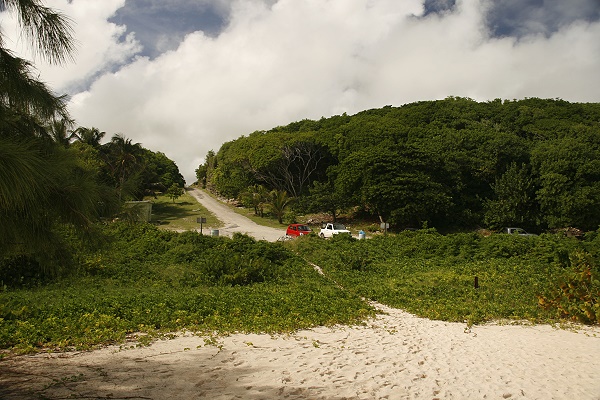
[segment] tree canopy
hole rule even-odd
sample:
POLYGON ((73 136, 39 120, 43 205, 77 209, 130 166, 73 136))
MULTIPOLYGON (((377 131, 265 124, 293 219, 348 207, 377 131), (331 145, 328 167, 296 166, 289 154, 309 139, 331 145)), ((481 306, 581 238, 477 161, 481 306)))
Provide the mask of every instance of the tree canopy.
POLYGON ((600 226, 600 111, 600 103, 573 103, 558 99, 495 100, 481 103, 467 98, 450 97, 444 100, 416 102, 402 106, 367 110, 351 116, 345 114, 317 120, 303 120, 264 131, 255 132, 224 144, 217 153, 211 152, 210 162, 198 167, 207 186, 228 197, 236 197, 255 185, 262 185, 268 190, 284 190, 297 199, 293 206, 298 211, 323 211, 334 215, 342 209, 360 209, 399 228, 427 225, 447 229, 482 227, 496 228, 513 224, 535 230, 575 227, 593 231, 600 226))

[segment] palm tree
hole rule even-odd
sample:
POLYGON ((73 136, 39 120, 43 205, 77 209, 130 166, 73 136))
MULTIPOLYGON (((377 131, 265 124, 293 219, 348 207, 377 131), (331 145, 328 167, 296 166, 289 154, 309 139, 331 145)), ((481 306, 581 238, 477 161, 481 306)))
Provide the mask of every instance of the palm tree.
POLYGON ((89 128, 83 127, 79 127, 74 132, 76 140, 87 144, 95 148, 100 147, 100 143, 103 137, 105 136, 106 132, 102 131, 95 127, 89 128))
POLYGON ((47 129, 52 139, 57 143, 64 147, 68 147, 72 141, 76 136, 75 132, 73 132, 71 128, 72 128, 74 124, 74 120, 65 118, 58 120, 53 120, 47 129))
POLYGON ((127 139, 123 134, 117 134, 112 137, 110 142, 103 146, 107 163, 111 170, 111 175, 117 189, 119 203, 122 199, 124 194, 132 195, 139 190, 139 180, 142 170, 143 149, 140 143, 132 143, 131 139, 127 139))
MULTIPOLYGON (((7 11, 16 14, 19 26, 24 36, 31 46, 35 55, 39 55, 50 63, 57 64, 61 64, 68 60, 72 60, 75 48, 74 45, 73 30, 71 26, 71 21, 65 15, 43 5, 40 0, 0 0, 0 11, 7 11)), ((2 43, 6 42, 2 39, 2 43)))
MULTIPOLYGON (((0 103, 2 107, 18 111, 27 115, 34 115, 38 118, 48 119, 57 115, 63 117, 67 116, 63 97, 55 96, 44 83, 33 77, 31 62, 15 56, 3 45, 7 42, 0 30, 0 103)), ((53 64, 61 64, 73 57, 75 48, 69 18, 41 4, 39 0, 0 0, 0 11, 6 11, 16 14, 17 20, 23 35, 28 41, 35 56, 39 55, 44 59, 53 64)))
POLYGON ((30 118, 34 116, 38 120, 45 121, 49 121, 53 118, 62 119, 68 118, 64 96, 60 97, 55 95, 44 83, 34 78, 31 63, 23 59, 16 57, 8 50, 2 47, 3 39, 0 34, 0 106, 2 113, 11 112, 16 112, 30 118))
MULTIPOLYGON (((25 197, 37 195, 45 191, 46 180, 42 178, 48 169, 44 167, 44 155, 42 150, 37 148, 33 138, 48 137, 48 133, 44 127, 44 122, 49 121, 54 117, 67 117, 64 98, 55 96, 45 84, 33 78, 31 63, 15 56, 3 46, 6 41, 0 30, 0 133, 3 165, 0 169, 0 206, 11 204, 32 204, 25 197)), ((59 63, 63 62, 73 54, 73 46, 72 31, 65 17, 40 4, 38 0, 0 0, 0 11, 7 11, 15 13, 25 37, 29 39, 36 54, 40 54, 50 62, 59 63)))
POLYGON ((270 192, 270 203, 271 210, 278 220, 280 224, 283 222, 283 216, 288 205, 292 203, 294 199, 288 196, 287 191, 274 190, 270 192))

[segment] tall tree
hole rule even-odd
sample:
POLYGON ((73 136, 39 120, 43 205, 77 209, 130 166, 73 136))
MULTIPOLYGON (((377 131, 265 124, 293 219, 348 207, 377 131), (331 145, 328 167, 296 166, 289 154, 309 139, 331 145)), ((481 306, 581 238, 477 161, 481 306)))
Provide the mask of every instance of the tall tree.
POLYGON ((265 187, 261 185, 256 184, 248 187, 245 191, 241 192, 239 196, 240 200, 245 207, 253 208, 255 215, 263 217, 264 215, 264 208, 265 204, 269 201, 269 193, 265 187))
POLYGON ((117 134, 112 137, 110 142, 103 146, 104 152, 110 169, 110 173, 117 191, 119 201, 122 201, 126 196, 134 197, 136 191, 140 190, 140 175, 143 169, 142 156, 142 147, 140 143, 132 143, 132 141, 121 134, 117 134))
MULTIPOLYGON (((31 62, 15 56, 3 45, 7 42, 0 30, 0 86, 1 94, 0 104, 4 107, 28 116, 35 116, 46 120, 58 114, 63 117, 68 117, 64 102, 64 97, 56 97, 45 84, 34 77, 31 62)), ((22 33, 32 48, 33 53, 54 64, 61 64, 68 60, 72 59, 75 48, 69 19, 64 15, 44 6, 39 0, 0 0, 0 11, 7 10, 15 15, 22 33)))
POLYGON ((538 206, 536 200, 536 186, 529 170, 524 164, 519 165, 513 162, 508 169, 502 176, 498 178, 493 186, 496 198, 486 200, 486 208, 485 221, 488 226, 492 228, 500 228, 510 226, 516 226, 528 229, 535 229, 539 224, 538 206))
POLYGON ((421 152, 411 147, 397 146, 387 146, 385 144, 354 153, 340 164, 338 175, 335 182, 336 187, 344 188, 346 197, 352 200, 353 204, 361 205, 365 209, 370 210, 378 216, 382 221, 394 223, 398 226, 418 227, 424 222, 431 221, 435 218, 446 213, 451 203, 446 187, 435 180, 433 171, 437 168, 436 164, 427 160, 421 152))
MULTIPOLYGON (((18 200, 26 193, 31 194, 44 191, 45 180, 31 179, 31 171, 43 168, 43 154, 30 151, 34 145, 30 138, 49 136, 43 126, 53 118, 68 120, 66 108, 62 97, 55 96, 45 84, 33 77, 32 66, 28 61, 14 56, 4 45, 6 41, 0 30, 0 133, 4 141, 4 165, 0 174, 0 196, 5 199, 5 203, 13 203, 9 198, 15 194, 18 200), (15 176, 23 178, 15 180, 15 176), (30 156, 23 157, 24 153, 30 156)), ((66 17, 44 6, 35 0, 0 0, 0 9, 16 14, 19 25, 24 35, 29 41, 35 53, 54 63, 61 63, 72 56, 74 48, 71 28, 66 17)))
POLYGON ((333 222, 337 221, 339 211, 347 209, 350 202, 349 197, 341 193, 337 190, 333 181, 329 181, 325 183, 317 181, 315 181, 310 189, 310 196, 308 197, 309 209, 314 212, 327 212, 332 216, 333 222))
POLYGON ((276 155, 265 167, 253 168, 254 175, 257 180, 265 182, 270 186, 279 190, 284 190, 291 194, 294 198, 306 193, 308 188, 322 164, 324 157, 321 147, 310 141, 295 141, 280 145, 276 155))
POLYGON ((532 169, 538 175, 540 184, 537 193, 537 197, 544 220, 549 228, 558 228, 572 226, 587 230, 597 229, 600 225, 600 215, 597 211, 600 207, 600 130, 594 131, 590 129, 579 128, 580 132, 574 132, 568 137, 543 142, 537 146, 532 153, 532 169))
POLYGON ((216 159, 216 155, 214 151, 211 150, 207 152, 205 159, 204 164, 200 165, 195 171, 198 184, 202 185, 202 188, 206 188, 208 183, 211 181, 213 171, 217 166, 216 159))
POLYGON ((59 120, 53 120, 49 126, 48 129, 50 135, 55 142, 65 147, 68 147, 73 139, 77 137, 75 132, 71 131, 75 120, 63 118, 59 120))
MULTIPOLYGON (((34 76, 31 63, 12 54, 4 45, 7 41, 0 31, 0 249, 0 265, 6 257, 17 256, 35 257, 40 264, 64 255, 56 228, 61 223, 86 230, 95 215, 98 199, 93 172, 81 163, 77 153, 60 145, 66 143, 68 115, 63 97, 57 96, 42 82, 34 76), (54 121, 65 121, 65 126, 57 125, 55 130, 48 128, 54 121)), ((51 63, 60 64, 70 59, 74 52, 72 32, 68 19, 63 15, 45 6, 38 0, 0 0, 0 10, 15 14, 22 33, 32 47, 34 54, 51 63)))

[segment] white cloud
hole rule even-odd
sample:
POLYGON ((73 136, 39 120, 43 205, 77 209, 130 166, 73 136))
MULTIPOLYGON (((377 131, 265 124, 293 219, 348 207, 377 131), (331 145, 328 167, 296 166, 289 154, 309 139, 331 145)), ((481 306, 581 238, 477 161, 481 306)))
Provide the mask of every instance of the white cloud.
POLYGON ((24 58, 33 59, 43 74, 42 79, 53 87, 66 90, 73 85, 79 85, 105 70, 117 67, 130 60, 132 56, 141 50, 133 35, 129 35, 124 42, 119 40, 126 28, 106 21, 114 12, 124 4, 125 0, 104 0, 100 1, 82 0, 46 0, 44 4, 68 16, 72 21, 73 34, 76 42, 75 65, 59 66, 46 65, 43 61, 34 59, 23 41, 18 38, 18 32, 14 15, 3 13, 2 17, 3 33, 7 34, 14 46, 8 45, 24 58))
MULTIPOLYGON (((99 77, 88 90, 72 97, 71 112, 80 125, 97 127, 109 134, 121 133, 150 149, 163 152, 177 163, 188 182, 194 181, 194 171, 208 150, 217 150, 223 142, 249 133, 306 118, 314 119, 344 112, 354 113, 365 109, 457 95, 483 100, 498 98, 558 97, 571 101, 600 101, 600 81, 596 73, 600 68, 600 23, 577 23, 564 27, 552 36, 527 36, 518 40, 511 38, 490 38, 484 25, 487 1, 458 1, 455 12, 418 18, 424 10, 420 0, 281 0, 274 4, 259 0, 240 0, 232 3, 229 26, 216 37, 211 39, 199 32, 189 34, 177 49, 152 60, 140 58, 118 70, 99 77)), ((105 58, 84 57, 85 63, 66 68, 64 74, 82 77, 103 69, 104 59, 122 60, 135 52, 135 45, 117 44, 118 27, 101 22, 111 10, 74 14, 77 6, 87 2, 80 0, 68 5, 65 0, 53 0, 65 5, 63 9, 84 25, 89 19, 101 32, 77 36, 84 47, 99 44, 98 51, 105 58)), ((112 9, 118 6, 119 1, 112 1, 112 9)))

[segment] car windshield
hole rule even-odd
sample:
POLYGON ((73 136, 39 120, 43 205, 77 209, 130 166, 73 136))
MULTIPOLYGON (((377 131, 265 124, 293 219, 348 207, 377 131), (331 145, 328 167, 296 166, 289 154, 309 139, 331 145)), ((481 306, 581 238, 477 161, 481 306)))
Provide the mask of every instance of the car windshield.
POLYGON ((308 226, 304 225, 300 225, 299 227, 298 225, 298 230, 303 231, 310 231, 310 228, 308 226))
POLYGON ((342 224, 338 223, 334 223, 336 224, 333 224, 335 230, 344 230, 347 228, 342 224))

